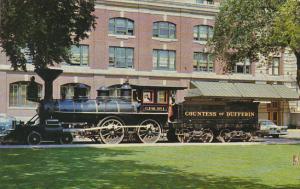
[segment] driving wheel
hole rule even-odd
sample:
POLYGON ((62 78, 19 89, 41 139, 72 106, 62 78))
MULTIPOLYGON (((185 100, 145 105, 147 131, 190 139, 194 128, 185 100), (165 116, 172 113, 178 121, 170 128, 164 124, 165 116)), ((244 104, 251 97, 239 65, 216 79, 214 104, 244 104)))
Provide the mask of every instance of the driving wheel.
POLYGON ((155 143, 160 139, 161 133, 161 129, 160 125, 157 121, 150 119, 149 119, 144 121, 139 125, 143 127, 139 127, 137 133, 137 134, 141 142, 146 143, 155 143))
POLYGON ((99 125, 101 123, 100 127, 105 127, 101 129, 100 130, 100 137, 104 144, 117 144, 121 142, 123 140, 125 131, 124 133, 123 123, 119 120, 114 118, 111 118, 106 120, 102 123, 100 121, 99 125))

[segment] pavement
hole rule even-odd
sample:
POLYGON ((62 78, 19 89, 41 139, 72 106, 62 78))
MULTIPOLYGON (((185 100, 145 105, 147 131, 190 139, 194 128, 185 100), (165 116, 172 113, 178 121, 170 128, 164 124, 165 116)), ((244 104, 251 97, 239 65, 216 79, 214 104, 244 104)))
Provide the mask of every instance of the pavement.
POLYGON ((161 142, 153 144, 133 143, 111 144, 94 144, 87 140, 83 142, 81 141, 76 142, 72 144, 63 145, 50 143, 44 143, 40 145, 34 145, 36 146, 28 145, 0 145, 0 149, 19 148, 84 148, 89 147, 98 148, 131 147, 160 147, 183 146, 216 146, 239 145, 257 145, 280 144, 299 144, 300 147, 300 129, 297 130, 290 130, 288 131, 288 135, 282 136, 279 138, 266 137, 262 138, 256 138, 254 142, 241 142, 219 143, 173 143, 161 142))

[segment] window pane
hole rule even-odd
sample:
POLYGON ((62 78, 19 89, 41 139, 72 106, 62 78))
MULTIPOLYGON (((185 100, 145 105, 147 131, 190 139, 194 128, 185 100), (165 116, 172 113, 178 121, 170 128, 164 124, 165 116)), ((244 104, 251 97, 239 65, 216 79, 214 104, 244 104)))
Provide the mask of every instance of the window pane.
POLYGON ((279 75, 279 71, 278 67, 274 67, 273 71, 273 75, 279 75))
POLYGON ((109 22, 109 32, 110 34, 114 34, 115 32, 115 26, 114 22, 115 24, 115 19, 110 19, 109 22))
POLYGON ((197 71, 198 69, 198 53, 194 53, 193 64, 193 70, 197 71))
POLYGON ((199 31, 199 38, 202 40, 206 40, 207 38, 207 26, 200 26, 199 31))
POLYGON ((74 45, 71 47, 71 52, 72 56, 71 59, 71 63, 75 65, 80 65, 80 48, 74 45))
POLYGON ((115 57, 114 54, 115 56, 114 50, 113 46, 112 48, 111 46, 109 49, 109 66, 115 66, 115 57))
POLYGON ((82 60, 81 64, 84 65, 88 65, 89 59, 89 47, 85 45, 83 45, 82 47, 81 45, 82 55, 82 60))
POLYGON ((164 68, 168 68, 168 51, 160 51, 159 56, 159 67, 164 68))
POLYGON ((175 56, 176 56, 174 51, 169 51, 169 69, 174 70, 175 70, 175 56))
POLYGON ((126 63, 125 58, 126 58, 125 54, 126 50, 125 48, 116 48, 116 66, 118 67, 122 67, 122 68, 126 67, 126 63))
POLYGON ((127 67, 128 67, 132 68, 133 66, 133 49, 131 48, 127 48, 126 51, 126 57, 127 67))
POLYGON ((127 25, 127 27, 128 33, 126 34, 130 35, 134 35, 134 26, 133 21, 128 20, 127 25))
POLYGON ((213 37, 213 27, 210 27, 209 25, 208 30, 208 37, 211 38, 213 37))
POLYGON ((166 103, 167 102, 166 95, 166 91, 161 90, 163 91, 158 91, 157 94, 157 103, 166 103))
POLYGON ((198 40, 198 26, 196 26, 193 28, 193 32, 194 40, 198 40))
POLYGON ((157 68, 158 66, 157 67, 158 61, 158 52, 159 51, 155 50, 153 52, 153 68, 157 68))
POLYGON ((127 31, 126 26, 126 20, 124 19, 114 19, 116 20, 115 24, 116 24, 115 30, 116 28, 116 34, 121 34, 125 35, 127 33, 126 29, 127 31))
POLYGON ((273 65, 274 67, 278 67, 279 65, 279 58, 275 57, 277 58, 273 58, 273 65))
POLYGON ((176 39, 176 28, 174 24, 170 24, 169 27, 170 25, 170 36, 169 37, 174 39, 175 37, 176 39))
POLYGON ((159 30, 158 23, 154 23, 153 26, 153 37, 159 37, 159 30))

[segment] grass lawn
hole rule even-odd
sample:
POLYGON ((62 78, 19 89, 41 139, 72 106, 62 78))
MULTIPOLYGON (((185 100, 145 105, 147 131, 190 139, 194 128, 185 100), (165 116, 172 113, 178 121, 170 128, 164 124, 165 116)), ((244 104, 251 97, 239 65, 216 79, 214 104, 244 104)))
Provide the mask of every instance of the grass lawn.
POLYGON ((300 188, 300 166, 296 167, 292 165, 292 155, 300 153, 300 145, 253 145, 251 146, 194 146, 172 147, 142 147, 101 148, 34 149, 0 149, 0 188, 6 189, 11 188, 53 188, 57 189, 62 188, 136 188, 140 189, 149 188, 153 189, 160 188, 223 188, 233 189, 238 188, 252 188, 256 189, 275 188, 300 188))

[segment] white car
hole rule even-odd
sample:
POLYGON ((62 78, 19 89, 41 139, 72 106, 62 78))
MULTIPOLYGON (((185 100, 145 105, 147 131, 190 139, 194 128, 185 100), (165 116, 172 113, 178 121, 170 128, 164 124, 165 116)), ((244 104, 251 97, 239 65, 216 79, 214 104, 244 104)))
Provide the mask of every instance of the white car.
POLYGON ((259 124, 260 130, 258 132, 258 136, 262 136, 260 137, 267 136, 271 136, 275 138, 277 138, 281 135, 286 135, 287 133, 287 126, 277 126, 276 124, 269 120, 259 120, 259 124))
POLYGON ((14 117, 5 115, 6 114, 0 114, 0 143, 2 142, 3 138, 11 132, 14 128, 14 123, 16 120, 14 117))

